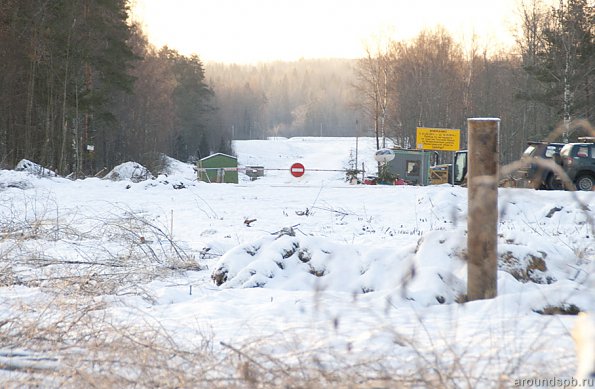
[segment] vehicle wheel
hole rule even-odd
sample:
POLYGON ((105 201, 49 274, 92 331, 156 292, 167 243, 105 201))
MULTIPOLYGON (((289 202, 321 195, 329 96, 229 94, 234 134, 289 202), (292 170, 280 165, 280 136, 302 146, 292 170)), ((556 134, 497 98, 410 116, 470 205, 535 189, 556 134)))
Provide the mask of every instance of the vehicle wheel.
POLYGON ((560 190, 564 189, 564 186, 562 180, 558 178, 555 174, 552 173, 547 176, 546 183, 546 189, 553 190, 560 190))
POLYGON ((595 179, 592 175, 586 174, 584 174, 577 177, 576 182, 576 186, 578 190, 587 191, 592 191, 594 188, 595 183, 595 179))

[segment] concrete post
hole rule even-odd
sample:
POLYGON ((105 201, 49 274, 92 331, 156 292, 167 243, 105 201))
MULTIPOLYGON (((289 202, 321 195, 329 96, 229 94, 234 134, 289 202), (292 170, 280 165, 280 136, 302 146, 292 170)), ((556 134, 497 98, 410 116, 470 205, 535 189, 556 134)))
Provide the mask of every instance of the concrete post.
POLYGON ((498 143, 499 135, 500 119, 494 118, 470 118, 468 122, 468 216, 467 224, 468 230, 468 280, 467 297, 468 301, 492 298, 497 296, 497 234, 498 212, 498 179, 499 151, 498 143))

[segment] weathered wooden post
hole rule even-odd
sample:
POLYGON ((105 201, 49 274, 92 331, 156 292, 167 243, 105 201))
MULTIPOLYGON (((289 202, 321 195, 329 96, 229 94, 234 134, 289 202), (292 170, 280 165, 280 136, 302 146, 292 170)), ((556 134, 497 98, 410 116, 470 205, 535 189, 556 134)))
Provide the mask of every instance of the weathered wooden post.
POLYGON ((468 301, 492 298, 497 296, 497 233, 498 211, 498 179, 499 149, 498 145, 500 118, 469 118, 468 123, 468 218, 467 222, 468 236, 467 242, 468 254, 468 282, 467 295, 468 301))

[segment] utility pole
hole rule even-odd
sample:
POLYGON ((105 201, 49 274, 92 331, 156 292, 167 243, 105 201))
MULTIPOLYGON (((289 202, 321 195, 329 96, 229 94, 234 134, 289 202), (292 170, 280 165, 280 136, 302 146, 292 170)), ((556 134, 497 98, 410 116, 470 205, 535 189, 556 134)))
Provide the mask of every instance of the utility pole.
POLYGON ((358 121, 356 118, 356 127, 355 131, 356 139, 355 160, 355 168, 357 171, 358 163, 358 149, 359 137, 358 139, 359 129, 358 121))

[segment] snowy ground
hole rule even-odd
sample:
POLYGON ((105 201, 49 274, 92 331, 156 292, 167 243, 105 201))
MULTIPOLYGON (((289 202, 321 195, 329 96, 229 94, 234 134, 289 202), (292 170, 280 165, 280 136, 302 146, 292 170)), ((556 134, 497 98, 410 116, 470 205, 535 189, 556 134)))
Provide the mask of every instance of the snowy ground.
MULTIPOLYGON (((296 138, 265 141, 238 141, 235 146, 240 164, 286 169, 294 162, 304 163, 307 174, 296 180, 285 170, 273 170, 254 182, 243 176, 239 185, 197 183, 191 166, 172 160, 168 174, 144 181, 125 179, 128 163, 115 180, 93 178, 75 181, 57 177, 40 178, 27 172, 0 171, 0 386, 80 387, 81 383, 97 386, 238 387, 294 386, 361 387, 488 387, 511 386, 523 379, 571 378, 577 367, 571 333, 576 316, 544 313, 595 311, 594 193, 499 189, 499 295, 496 299, 462 304, 467 282, 465 261, 467 189, 445 185, 427 187, 347 185, 342 172, 320 172, 313 169, 345 169, 355 154, 355 138, 296 138)), ((372 139, 360 138, 358 161, 374 167, 372 139)))

